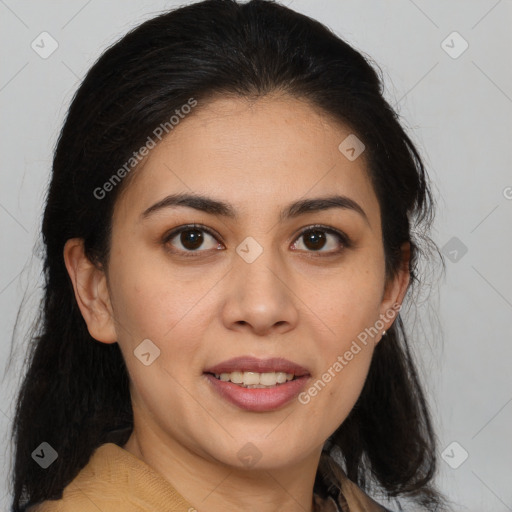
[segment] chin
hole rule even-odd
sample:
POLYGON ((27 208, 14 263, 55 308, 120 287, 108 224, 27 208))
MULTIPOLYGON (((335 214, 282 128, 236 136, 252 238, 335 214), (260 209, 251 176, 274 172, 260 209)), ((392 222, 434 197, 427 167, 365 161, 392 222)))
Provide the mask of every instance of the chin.
POLYGON ((313 446, 309 447, 305 447, 302 440, 306 437, 303 432, 294 443, 289 438, 286 440, 277 436, 273 439, 271 438, 272 434, 266 438, 254 436, 252 437, 247 435, 242 439, 234 440, 229 438, 227 449, 222 451, 222 453, 214 453, 210 452, 214 459, 228 466, 243 470, 277 470, 297 463, 314 450, 313 446))

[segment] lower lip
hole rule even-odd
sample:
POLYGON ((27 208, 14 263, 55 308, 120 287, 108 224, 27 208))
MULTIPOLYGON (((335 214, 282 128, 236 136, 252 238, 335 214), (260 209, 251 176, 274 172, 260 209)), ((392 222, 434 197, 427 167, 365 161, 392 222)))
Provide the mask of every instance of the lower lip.
POLYGON ((245 388, 227 381, 222 381, 209 374, 205 374, 215 390, 223 398, 242 409, 255 412, 262 412, 275 410, 282 407, 298 395, 304 388, 308 379, 307 376, 300 377, 286 383, 269 388, 245 388))

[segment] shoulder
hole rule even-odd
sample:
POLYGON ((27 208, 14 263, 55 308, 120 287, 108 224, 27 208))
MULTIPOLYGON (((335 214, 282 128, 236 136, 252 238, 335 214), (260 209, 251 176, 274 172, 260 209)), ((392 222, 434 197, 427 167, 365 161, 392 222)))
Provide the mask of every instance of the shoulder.
POLYGON ((48 500, 28 508, 26 512, 73 512, 77 511, 84 512, 97 512, 101 510, 117 511, 123 505, 122 498, 126 491, 122 481, 129 478, 134 469, 126 464, 123 449, 112 443, 100 445, 93 453, 87 464, 65 488, 60 499, 54 500, 48 500), (116 470, 112 473, 112 464, 121 461, 116 470))
POLYGON ((70 483, 64 488, 61 499, 55 500, 48 500, 30 507, 25 512, 96 512, 100 511, 117 512, 162 512, 164 506, 171 505, 172 510, 187 512, 191 507, 163 477, 144 462, 122 448, 112 443, 106 443, 97 448, 92 455, 88 463, 70 483))

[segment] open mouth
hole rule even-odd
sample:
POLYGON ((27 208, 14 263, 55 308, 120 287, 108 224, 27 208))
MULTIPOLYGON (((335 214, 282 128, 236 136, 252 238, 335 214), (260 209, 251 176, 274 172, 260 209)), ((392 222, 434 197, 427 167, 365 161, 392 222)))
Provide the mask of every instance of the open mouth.
MULTIPOLYGON (((295 374, 281 371, 268 371, 274 368, 260 368, 264 372, 242 371, 236 365, 234 371, 225 372, 223 367, 211 368, 203 374, 212 385, 212 390, 222 398, 240 409, 253 412, 267 412, 277 410, 287 405, 304 389, 310 377, 309 373, 297 365, 295 371, 293 365, 288 365, 288 369, 295 374)), ((228 366, 227 370, 232 370, 228 366)))
POLYGON ((278 372, 273 372, 261 373, 244 371, 237 371, 229 373, 206 373, 223 382, 230 382, 244 388, 253 389, 260 389, 277 387, 297 379, 298 377, 292 373, 278 372))

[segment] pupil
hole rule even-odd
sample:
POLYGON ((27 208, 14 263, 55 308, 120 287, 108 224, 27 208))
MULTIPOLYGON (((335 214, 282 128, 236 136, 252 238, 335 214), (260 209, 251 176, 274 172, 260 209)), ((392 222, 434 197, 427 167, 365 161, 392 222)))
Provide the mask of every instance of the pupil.
POLYGON ((196 249, 202 245, 203 239, 203 234, 198 230, 189 230, 181 233, 180 240, 183 246, 188 249, 196 249))
POLYGON ((304 235, 305 239, 305 245, 310 249, 316 250, 320 249, 325 245, 326 239, 325 233, 321 231, 311 231, 304 235))

